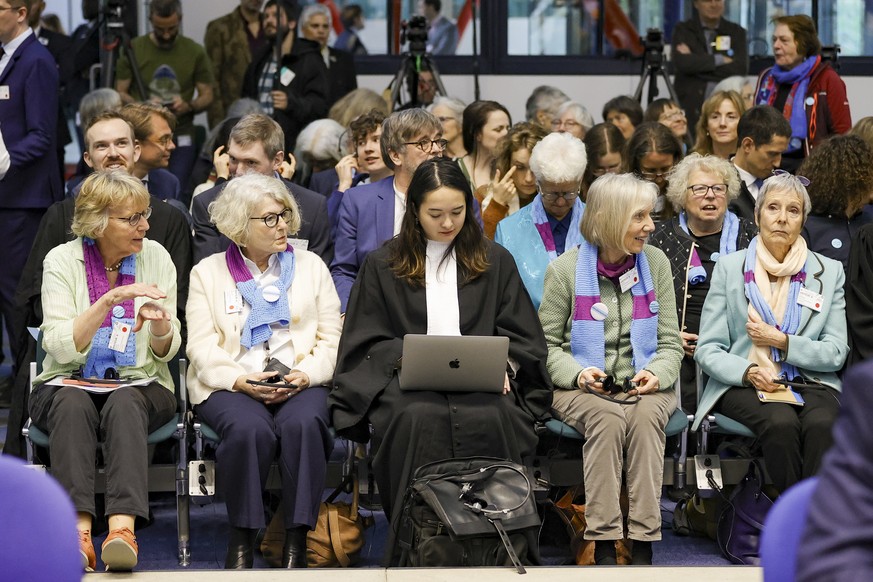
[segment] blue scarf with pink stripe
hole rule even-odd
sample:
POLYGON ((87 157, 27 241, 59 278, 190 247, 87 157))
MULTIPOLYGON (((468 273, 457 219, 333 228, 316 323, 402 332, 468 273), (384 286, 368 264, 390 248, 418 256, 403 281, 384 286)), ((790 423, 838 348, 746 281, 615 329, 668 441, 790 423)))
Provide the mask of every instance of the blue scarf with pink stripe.
MULTIPOLYGON (((597 268, 598 249, 583 239, 580 245, 576 268, 575 283, 575 306, 571 328, 571 352, 578 363, 585 367, 594 366, 605 372, 605 321, 597 321, 592 314, 592 306, 601 301, 597 268)), ((630 336, 633 353, 632 364, 637 373, 643 369, 656 354, 658 338, 657 327, 658 323, 657 308, 652 312, 652 306, 657 305, 653 281, 645 253, 641 252, 634 257, 639 280, 630 288, 633 296, 633 306, 630 336)))
MULTIPOLYGON (((553 234, 542 200, 542 195, 538 193, 531 203, 531 209, 533 221, 547 252, 550 263, 558 257, 553 234)), ((565 252, 581 243, 583 238, 579 227, 584 210, 584 203, 577 197, 572 207, 570 224, 564 246, 565 252)))
MULTIPOLYGON (((739 228, 739 221, 737 216, 731 211, 727 211, 724 216, 720 239, 719 251, 718 256, 710 258, 715 262, 721 256, 732 253, 736 251, 736 245, 739 228)), ((690 260, 690 267, 688 270, 688 282, 692 285, 696 285, 705 281, 707 276, 704 268, 697 252, 696 247, 692 247, 692 254, 690 260)), ((690 235, 690 231, 687 225, 687 216, 685 210, 679 214, 679 222, 680 226, 685 233, 690 235)))

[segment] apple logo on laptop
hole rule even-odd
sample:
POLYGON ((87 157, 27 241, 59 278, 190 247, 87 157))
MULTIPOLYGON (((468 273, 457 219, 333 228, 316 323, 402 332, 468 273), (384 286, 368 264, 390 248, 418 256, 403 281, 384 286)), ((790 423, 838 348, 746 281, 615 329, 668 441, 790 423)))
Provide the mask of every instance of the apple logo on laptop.
POLYGON ((457 358, 449 362, 449 367, 453 369, 458 369, 460 366, 460 362, 457 358))

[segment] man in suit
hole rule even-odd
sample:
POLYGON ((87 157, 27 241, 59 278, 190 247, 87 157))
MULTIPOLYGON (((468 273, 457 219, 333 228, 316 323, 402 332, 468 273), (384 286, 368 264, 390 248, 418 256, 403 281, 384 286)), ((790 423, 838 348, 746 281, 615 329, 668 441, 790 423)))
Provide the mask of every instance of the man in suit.
POLYGON ((676 68, 675 87, 679 100, 687 115, 689 127, 694 128, 700 116, 702 104, 718 82, 730 76, 745 76, 748 72, 748 49, 745 29, 739 25, 724 19, 725 0, 693 0, 694 12, 691 18, 676 25, 672 37, 672 58, 676 68))
POLYGON ((328 69, 328 91, 327 108, 329 109, 336 101, 357 88, 356 73, 352 54, 328 46, 331 24, 331 15, 329 10, 324 4, 309 4, 302 11, 300 18, 301 34, 304 38, 315 42, 319 44, 322 57, 328 69))
POLYGON ((56 62, 59 73, 59 97, 57 127, 57 140, 56 147, 60 174, 62 181, 64 177, 64 147, 72 141, 67 119, 64 113, 63 105, 65 98, 66 86, 71 76, 73 63, 72 58, 72 39, 68 36, 48 29, 41 24, 41 17, 45 7, 45 0, 33 0, 28 22, 41 44, 47 48, 56 62))
MULTIPOLYGON (((278 123, 264 114, 251 114, 242 118, 231 131, 227 151, 231 178, 251 173, 280 177, 279 170, 284 160, 284 135, 278 123)), ((329 265, 333 252, 333 246, 330 240, 326 201, 325 197, 283 179, 284 183, 300 207, 302 221, 300 230, 294 238, 289 238, 288 243, 297 248, 301 248, 316 253, 329 265)), ((210 219, 208 208, 210 203, 220 195, 224 187, 224 181, 196 196, 192 206, 192 216, 194 224, 194 264, 215 253, 225 251, 231 242, 220 234, 210 219)))
POLYGON ((354 195, 344 196, 339 209, 334 259, 331 265, 331 273, 341 301, 341 309, 344 314, 353 283, 366 256, 385 242, 398 234, 406 208, 406 193, 414 173, 420 164, 428 159, 442 155, 445 148, 440 121, 432 114, 422 109, 409 109, 391 114, 383 123, 380 141, 382 156, 386 165, 394 171, 394 175, 373 183, 356 187, 354 195))
MULTIPOLYGON (((55 62, 48 50, 40 43, 28 23, 28 16, 34 0, 0 0, 0 44, 3 50, 0 59, 0 125, 10 158, 10 168, 0 184, 0 230, 4 238, 3 267, 0 271, 0 310, 11 338, 15 291, 42 216, 50 205, 64 198, 58 168, 56 143, 59 75, 55 62)), ((12 345, 13 358, 17 348, 12 345)))
POLYGON ((791 136, 791 128, 789 123, 779 111, 769 105, 759 105, 745 112, 738 123, 737 151, 733 160, 741 181, 740 195, 730 204, 729 209, 739 216, 751 221, 755 221, 754 208, 758 193, 763 183, 781 163, 782 154, 788 146, 788 141, 791 136))

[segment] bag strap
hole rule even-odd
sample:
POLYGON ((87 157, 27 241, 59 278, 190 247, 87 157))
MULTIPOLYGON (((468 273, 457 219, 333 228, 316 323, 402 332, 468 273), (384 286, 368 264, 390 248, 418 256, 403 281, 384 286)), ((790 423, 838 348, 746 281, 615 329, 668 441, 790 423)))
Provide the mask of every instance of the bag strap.
POLYGON ((329 536, 335 555, 340 566, 347 567, 350 565, 351 561, 344 548, 342 542, 342 537, 340 528, 337 507, 333 504, 328 504, 328 528, 329 536))
POLYGON ((501 522, 500 518, 487 517, 488 521, 494 526, 506 550, 509 557, 519 574, 525 574, 526 571, 519 558, 510 540, 508 535, 501 522))

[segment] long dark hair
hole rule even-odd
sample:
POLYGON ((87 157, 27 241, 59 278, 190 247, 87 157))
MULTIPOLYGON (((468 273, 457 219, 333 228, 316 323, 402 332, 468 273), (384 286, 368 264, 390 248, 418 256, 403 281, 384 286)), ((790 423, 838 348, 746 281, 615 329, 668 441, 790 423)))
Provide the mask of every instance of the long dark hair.
POLYGON ((404 279, 412 286, 424 286, 425 274, 427 239, 419 222, 418 217, 421 206, 428 194, 442 187, 454 189, 463 193, 466 207, 464 223, 447 250, 444 259, 454 250, 459 270, 459 283, 463 285, 477 278, 488 268, 486 240, 473 212, 473 195, 468 182, 457 163, 449 159, 438 157, 422 163, 415 172, 407 191, 407 206, 398 236, 389 242, 389 256, 388 261, 396 277, 404 279))

